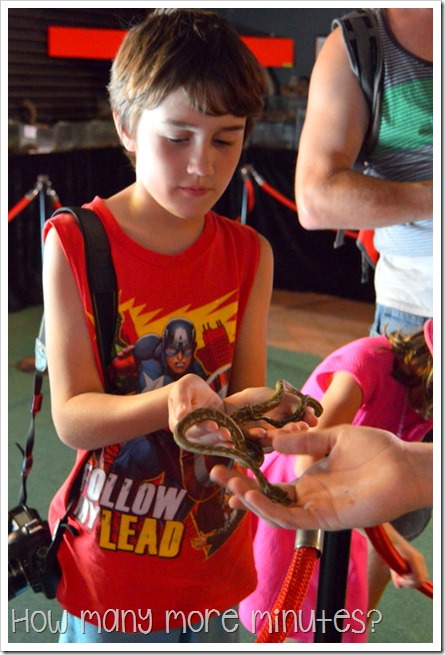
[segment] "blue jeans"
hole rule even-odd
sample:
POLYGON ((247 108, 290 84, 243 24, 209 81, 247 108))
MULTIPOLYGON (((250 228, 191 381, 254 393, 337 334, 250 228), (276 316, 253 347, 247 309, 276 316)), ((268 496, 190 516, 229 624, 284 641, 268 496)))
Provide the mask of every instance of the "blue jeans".
POLYGON ((386 306, 376 304, 376 308, 375 312, 374 321, 370 329, 370 336, 387 335, 398 329, 405 333, 413 332, 421 328, 425 322, 430 317, 424 317, 405 312, 386 306))
POLYGON ((225 626, 219 616, 210 617, 207 630, 191 630, 188 626, 184 634, 182 628, 170 629, 169 633, 162 631, 155 631, 147 634, 130 632, 109 631, 103 630, 99 632, 98 627, 64 611, 61 623, 62 631, 58 643, 184 643, 239 643, 239 628, 232 630, 239 621, 235 620, 228 620, 225 626))

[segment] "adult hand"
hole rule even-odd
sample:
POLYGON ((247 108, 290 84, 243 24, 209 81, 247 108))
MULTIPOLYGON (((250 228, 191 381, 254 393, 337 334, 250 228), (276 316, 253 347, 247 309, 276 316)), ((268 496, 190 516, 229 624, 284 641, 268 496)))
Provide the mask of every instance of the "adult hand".
POLYGON ((361 426, 342 425, 319 430, 315 429, 293 433, 291 425, 286 435, 284 427, 274 437, 271 430, 273 448, 283 453, 296 453, 307 454, 322 458, 309 468, 299 480, 292 484, 282 485, 294 501, 294 505, 285 507, 271 501, 261 493, 253 480, 220 466, 214 467, 211 473, 212 479, 225 486, 236 495, 229 501, 233 507, 242 507, 251 510, 271 526, 293 529, 315 529, 336 530, 376 525, 394 518, 406 512, 432 503, 432 450, 429 444, 413 444, 403 442, 387 431, 361 426))

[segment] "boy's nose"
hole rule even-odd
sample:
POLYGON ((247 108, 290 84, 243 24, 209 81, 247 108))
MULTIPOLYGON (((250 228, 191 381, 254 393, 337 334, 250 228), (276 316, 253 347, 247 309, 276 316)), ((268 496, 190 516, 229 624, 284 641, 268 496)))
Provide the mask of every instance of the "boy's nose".
POLYGON ((196 149, 192 154, 189 160, 187 170, 188 174, 196 175, 203 177, 208 176, 213 174, 214 168, 210 152, 208 148, 202 147, 196 149))

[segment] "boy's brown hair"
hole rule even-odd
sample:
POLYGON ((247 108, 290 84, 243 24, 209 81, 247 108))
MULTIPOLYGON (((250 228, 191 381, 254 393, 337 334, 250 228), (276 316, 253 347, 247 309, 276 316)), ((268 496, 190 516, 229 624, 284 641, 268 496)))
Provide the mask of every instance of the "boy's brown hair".
POLYGON ((266 89, 264 72, 256 59, 230 24, 211 12, 193 9, 157 9, 147 17, 145 21, 129 30, 112 65, 110 81, 108 88, 111 107, 119 127, 133 137, 141 111, 145 108, 155 108, 172 92, 180 88, 184 89, 194 108, 203 113, 214 115, 232 114, 241 117, 246 117, 246 137, 251 129, 253 119, 261 113, 266 89))

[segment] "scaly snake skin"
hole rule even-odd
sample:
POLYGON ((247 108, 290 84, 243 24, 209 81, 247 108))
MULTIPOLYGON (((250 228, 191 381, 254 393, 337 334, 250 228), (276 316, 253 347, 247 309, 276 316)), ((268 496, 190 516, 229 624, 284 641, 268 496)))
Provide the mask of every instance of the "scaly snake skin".
POLYGON ((285 380, 277 380, 273 396, 267 401, 256 405, 243 407, 236 411, 231 416, 211 408, 200 408, 192 411, 177 423, 173 433, 174 439, 178 446, 184 450, 200 454, 227 457, 236 461, 243 467, 252 470, 263 492, 273 501, 285 505, 291 504, 291 500, 287 493, 280 487, 269 482, 261 472, 260 467, 264 460, 264 455, 261 447, 257 442, 246 437, 240 426, 253 421, 264 421, 275 427, 279 428, 290 422, 302 420, 307 407, 312 407, 317 417, 321 415, 323 411, 321 404, 309 395, 304 395, 285 380), (231 434, 230 447, 219 445, 206 445, 189 441, 186 437, 187 430, 198 423, 205 421, 215 421, 219 427, 226 427, 231 434), (282 402, 286 393, 296 395, 300 401, 297 410, 291 415, 282 420, 274 420, 265 414, 275 408, 282 402))

